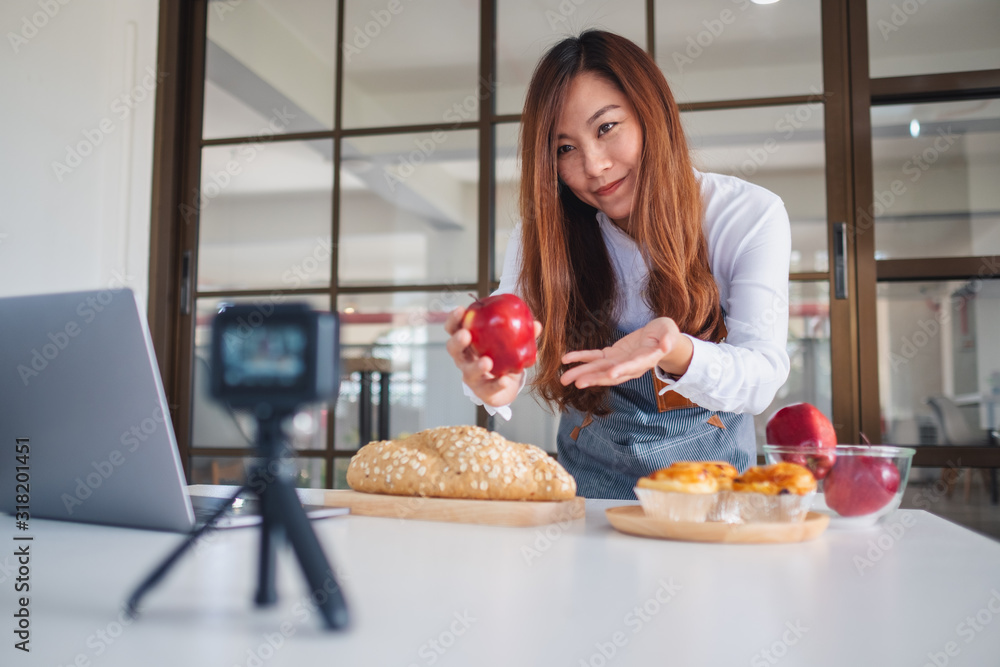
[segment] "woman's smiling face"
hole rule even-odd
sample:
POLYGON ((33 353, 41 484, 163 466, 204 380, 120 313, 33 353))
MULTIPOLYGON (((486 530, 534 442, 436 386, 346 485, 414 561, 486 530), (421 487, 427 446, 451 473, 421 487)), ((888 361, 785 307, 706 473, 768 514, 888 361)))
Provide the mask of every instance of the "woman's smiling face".
POLYGON ((627 230, 643 144, 642 131, 632 106, 622 91, 604 78, 592 72, 582 72, 572 79, 556 121, 554 147, 559 178, 582 201, 602 211, 622 229, 627 230))

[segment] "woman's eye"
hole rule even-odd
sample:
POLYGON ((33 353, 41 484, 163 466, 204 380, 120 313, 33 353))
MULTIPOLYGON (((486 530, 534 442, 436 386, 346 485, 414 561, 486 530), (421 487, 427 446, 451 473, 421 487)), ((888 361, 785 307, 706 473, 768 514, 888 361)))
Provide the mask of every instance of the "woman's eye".
POLYGON ((600 136, 606 133, 612 129, 617 123, 613 122, 609 122, 601 125, 599 127, 598 135, 600 136))
POLYGON ((557 148, 557 155, 562 155, 569 152, 571 149, 572 151, 572 146, 568 145, 562 145, 557 148))

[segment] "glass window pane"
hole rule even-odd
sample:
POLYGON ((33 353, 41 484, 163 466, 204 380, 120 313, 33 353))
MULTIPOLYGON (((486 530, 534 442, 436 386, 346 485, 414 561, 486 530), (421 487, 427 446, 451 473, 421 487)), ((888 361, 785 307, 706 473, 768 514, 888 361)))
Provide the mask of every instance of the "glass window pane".
POLYGON ((336 27, 336 3, 301 0, 248 0, 240 3, 208 2, 203 131, 204 138, 212 138, 256 135, 269 129, 276 132, 301 132, 333 128, 336 27))
POLYGON ((493 277, 496 281, 501 278, 507 246, 510 235, 520 218, 518 204, 521 171, 518 155, 518 133, 520 129, 519 122, 496 125, 494 132, 495 160, 494 176, 496 189, 495 200, 494 260, 493 277))
POLYGON ((800 402, 811 403, 832 420, 832 379, 829 304, 829 284, 825 282, 792 281, 789 285, 789 328, 787 348, 790 359, 790 369, 789 378, 778 392, 772 404, 761 414, 754 417, 758 444, 764 444, 766 423, 772 414, 784 406, 800 402))
POLYGON ((472 283, 476 277, 478 226, 478 135, 475 130, 353 137, 343 139, 343 163, 341 169, 341 212, 339 254, 340 285, 376 284, 472 283))
MULTIPOLYGON (((244 411, 235 411, 213 399, 210 389, 211 367, 211 326, 215 316, 222 304, 255 304, 265 316, 274 305, 283 303, 304 302, 315 310, 329 311, 329 297, 325 295, 292 297, 276 292, 270 296, 250 297, 199 298, 196 302, 193 366, 192 417, 191 448, 244 448, 256 446, 256 420, 244 411)), ((327 404, 303 406, 285 429, 296 450, 325 449, 327 439, 327 404)))
POLYGON ((325 473, 326 469, 326 460, 319 458, 312 458, 298 457, 296 460, 296 465, 298 469, 298 476, 295 482, 296 486, 302 488, 327 488, 325 473))
MULTIPOLYGON (((191 484, 218 484, 239 486, 245 482, 249 468, 256 460, 252 457, 219 457, 191 456, 191 484)), ((297 457, 295 461, 298 472, 294 485, 301 488, 325 488, 325 460, 318 458, 297 457)))
POLYGON ((779 195, 784 201, 791 223, 792 245, 790 272, 828 271, 825 174, 824 113, 822 104, 817 102, 791 106, 761 107, 744 109, 684 112, 683 119, 695 166, 702 171, 733 175, 761 186, 779 195))
POLYGON ((871 210, 860 215, 859 230, 869 229, 874 218, 876 259, 988 255, 1000 252, 1000 141, 1000 99, 957 102, 885 106, 871 108, 874 200, 871 210))
POLYGON ((693 102, 817 93, 823 91, 820 0, 801 0, 762 5, 746 0, 704 0, 698 3, 679 0, 658 0, 655 5, 656 37, 656 58, 679 102, 693 102))
POLYGON ((462 0, 437 0, 433 3, 387 2, 383 0, 346 0, 343 61, 344 69, 342 118, 344 127, 375 127, 429 123, 444 124, 478 120, 480 95, 489 83, 479 81, 479 16, 478 3, 462 0))
POLYGON ((994 0, 950 0, 946 2, 929 2, 925 0, 867 0, 868 11, 870 74, 873 78, 1000 68, 1000 4, 994 0))
POLYGON ((994 343, 1000 326, 1000 280, 973 279, 966 281, 902 282, 880 283, 878 289, 879 390, 885 442, 901 444, 987 444, 989 431, 1000 427, 1000 348, 994 343))
POLYGON ((191 456, 190 484, 221 484, 238 486, 243 484, 246 480, 247 472, 247 466, 251 465, 254 459, 250 457, 215 457, 191 456))
POLYGON ((373 433, 361 435, 363 395, 361 390, 364 383, 360 371, 344 378, 336 411, 336 449, 354 449, 376 438, 381 398, 379 389, 382 372, 387 375, 389 399, 389 438, 397 438, 436 426, 475 424, 475 406, 462 392, 461 375, 445 349, 447 335, 443 325, 449 311, 459 306, 467 306, 471 300, 467 295, 445 291, 374 294, 345 294, 338 297, 338 309, 341 314, 341 354, 344 366, 362 367, 364 361, 380 371, 372 377, 369 405, 373 433))
POLYGON ((334 458, 334 489, 349 489, 350 487, 347 483, 346 478, 347 472, 350 462, 350 458, 344 457, 334 458))
MULTIPOLYGON (((884 428, 883 442, 901 445, 997 445, 996 430, 1000 424, 1000 353, 993 341, 1000 323, 1000 279, 963 281, 924 281, 879 283, 877 295, 880 405, 884 428)), ((997 469, 964 469, 958 456, 944 469, 913 468, 901 507, 926 510, 985 534, 1000 538, 1000 509, 990 497, 997 492, 997 469)))
POLYGON ((533 71, 544 52, 564 38, 590 28, 607 30, 623 36, 646 49, 645 1, 641 0, 510 0, 498 0, 497 5, 497 44, 496 48, 497 94, 497 114, 518 114, 522 112, 525 94, 533 71))
MULTIPOLYGON (((205 147, 202 153, 201 187, 195 207, 200 218, 199 233, 198 285, 200 291, 271 288, 324 287, 329 285, 331 272, 332 140, 301 142, 277 142, 205 147)), ((195 214, 190 208, 182 208, 184 217, 195 214)))

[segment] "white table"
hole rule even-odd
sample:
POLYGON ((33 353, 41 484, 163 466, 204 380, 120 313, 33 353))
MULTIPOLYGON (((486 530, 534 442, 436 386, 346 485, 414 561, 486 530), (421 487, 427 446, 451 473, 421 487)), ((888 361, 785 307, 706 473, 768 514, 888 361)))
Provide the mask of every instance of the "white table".
MULTIPOLYGON (((314 525, 346 592, 354 619, 350 631, 328 634, 305 608, 306 588, 288 549, 279 558, 279 605, 264 612, 252 607, 258 533, 254 528, 218 532, 146 597, 139 621, 122 626, 120 607, 134 585, 182 538, 172 534, 38 520, 31 520, 31 654, 14 651, 11 631, 15 597, 12 574, 0 572, 0 612, 5 620, 0 665, 202 666, 413 665, 595 665, 925 665, 933 654, 940 665, 1000 665, 1000 544, 922 511, 896 512, 885 527, 856 532, 829 530, 814 542, 785 545, 713 545, 651 540, 619 534, 606 523, 603 510, 622 501, 588 501, 587 519, 541 528, 506 528, 350 516, 323 520, 314 525)), ((2 516, 3 555, 13 553, 14 521, 2 516)))

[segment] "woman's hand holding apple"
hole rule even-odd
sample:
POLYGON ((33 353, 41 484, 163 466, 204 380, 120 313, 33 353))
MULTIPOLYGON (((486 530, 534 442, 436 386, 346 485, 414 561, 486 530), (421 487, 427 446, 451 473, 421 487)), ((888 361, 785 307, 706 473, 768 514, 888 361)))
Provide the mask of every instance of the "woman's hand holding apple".
MULTIPOLYGON (((450 313, 444 328, 451 335, 445 347, 462 373, 464 381, 478 398, 491 407, 511 404, 521 388, 524 370, 519 367, 497 375, 493 374, 494 360, 489 356, 478 354, 473 345, 473 331, 462 324, 471 309, 457 308, 450 313)), ((537 338, 541 331, 541 323, 532 319, 533 326, 532 330, 533 338, 537 338)), ((533 354, 530 361, 534 362, 533 354)))

